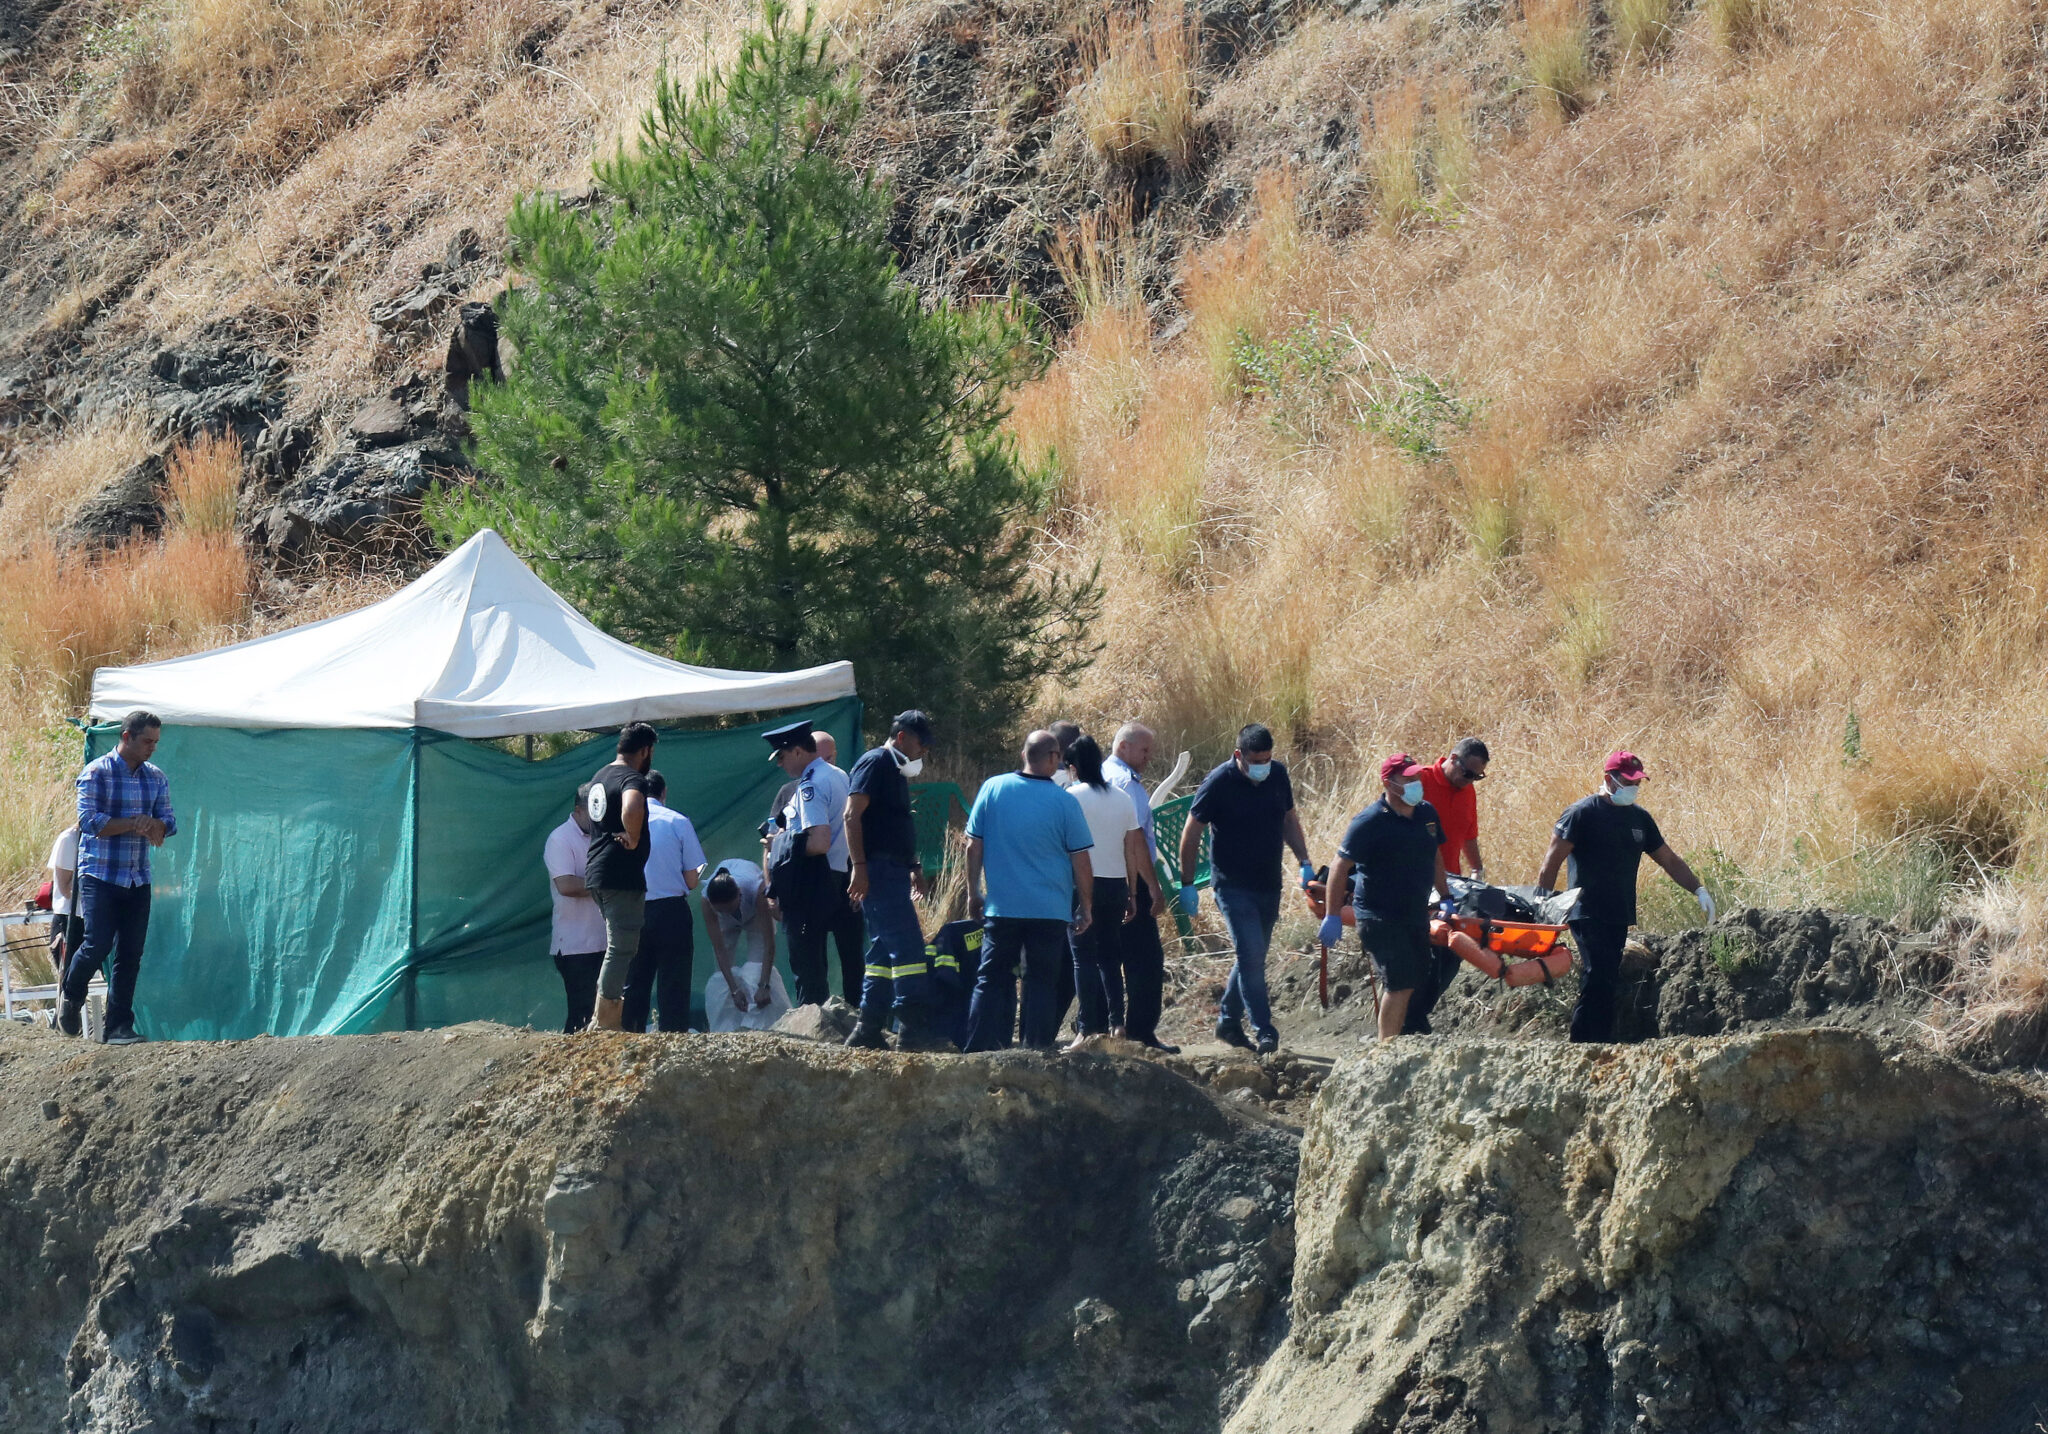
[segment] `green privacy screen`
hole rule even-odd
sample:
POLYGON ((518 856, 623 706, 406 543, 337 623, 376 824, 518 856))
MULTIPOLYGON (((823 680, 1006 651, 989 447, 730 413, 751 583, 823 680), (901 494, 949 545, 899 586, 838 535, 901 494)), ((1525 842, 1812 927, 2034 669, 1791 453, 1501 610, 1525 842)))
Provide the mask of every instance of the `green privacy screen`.
MULTIPOLYGON (((173 1040, 413 1029, 481 1018, 559 1030, 564 1015, 561 985, 547 953, 551 899, 540 853, 547 833, 568 816, 576 786, 611 758, 612 738, 598 738, 545 761, 529 762, 490 746, 426 730, 252 730, 166 726, 155 760, 168 775, 181 831, 154 854, 153 916, 135 1004, 147 1034, 173 1040)), ((670 803, 692 819, 710 859, 760 856, 755 830, 784 779, 759 734, 796 718, 783 713, 764 723, 715 731, 664 731, 654 759, 669 781, 670 803)), ((858 750, 861 704, 850 697, 810 710, 812 725, 834 733, 846 751, 858 750)), ((110 749, 116 728, 103 724, 88 731, 88 756, 110 749)), ((701 988, 712 966, 700 931, 694 984, 701 988)))

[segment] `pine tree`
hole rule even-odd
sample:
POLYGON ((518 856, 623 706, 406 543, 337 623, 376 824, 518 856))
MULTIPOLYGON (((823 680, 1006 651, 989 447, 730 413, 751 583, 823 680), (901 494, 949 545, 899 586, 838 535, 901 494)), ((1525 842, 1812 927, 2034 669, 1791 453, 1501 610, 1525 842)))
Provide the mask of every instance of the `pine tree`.
POLYGON ((484 481, 437 495, 429 514, 444 542, 489 526, 609 632, 688 661, 780 670, 849 657, 872 718, 922 704, 967 744, 972 733, 995 741, 1040 680, 1075 676, 1097 652, 1084 635, 1101 608, 1098 585, 1033 574, 1027 520, 1042 494, 1001 429, 1015 385, 1042 373, 1046 358, 1025 304, 929 305, 900 277, 888 237, 890 194, 848 161, 859 95, 809 14, 794 22, 783 0, 764 0, 763 21, 728 68, 709 70, 687 91, 664 70, 637 143, 595 167, 603 203, 582 213, 545 196, 519 201, 508 222, 518 283, 502 301, 502 330, 515 356, 505 384, 479 389, 474 421, 484 481))

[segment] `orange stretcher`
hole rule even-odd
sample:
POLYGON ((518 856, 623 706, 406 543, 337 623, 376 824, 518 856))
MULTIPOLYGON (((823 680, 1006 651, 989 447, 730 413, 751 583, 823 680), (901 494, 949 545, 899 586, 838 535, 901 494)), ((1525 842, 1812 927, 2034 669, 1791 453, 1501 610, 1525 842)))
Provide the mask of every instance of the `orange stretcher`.
MULTIPOLYGON (((1562 941, 1567 929, 1563 925, 1495 920, 1474 916, 1462 916, 1448 922, 1437 918, 1430 923, 1430 943, 1446 948, 1490 978, 1512 987, 1551 983, 1571 970, 1572 954, 1562 941)), ((1327 914, 1327 867, 1303 888, 1308 906, 1318 921, 1327 914)), ((1322 947, 1320 956, 1319 993, 1322 1006, 1328 1008, 1328 947, 1322 947)), ((1340 909, 1340 919, 1346 927, 1356 926, 1355 909, 1347 902, 1340 909)))

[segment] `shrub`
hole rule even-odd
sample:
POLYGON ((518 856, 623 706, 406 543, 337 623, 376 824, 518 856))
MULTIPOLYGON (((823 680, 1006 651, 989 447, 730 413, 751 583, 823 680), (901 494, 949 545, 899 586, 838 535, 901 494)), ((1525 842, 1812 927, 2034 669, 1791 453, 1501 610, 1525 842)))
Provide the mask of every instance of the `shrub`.
POLYGON ((1572 119, 1585 105, 1591 85, 1590 32, 1586 0, 1525 0, 1521 40, 1529 81, 1547 112, 1560 121, 1572 119))
POLYGON ((1194 79, 1198 58, 1198 18, 1192 9, 1169 0, 1158 0, 1142 12, 1114 8, 1083 43, 1083 62, 1091 73, 1080 98, 1084 128, 1094 149, 1111 163, 1134 168, 1155 155, 1177 174, 1190 168, 1197 133, 1194 79))

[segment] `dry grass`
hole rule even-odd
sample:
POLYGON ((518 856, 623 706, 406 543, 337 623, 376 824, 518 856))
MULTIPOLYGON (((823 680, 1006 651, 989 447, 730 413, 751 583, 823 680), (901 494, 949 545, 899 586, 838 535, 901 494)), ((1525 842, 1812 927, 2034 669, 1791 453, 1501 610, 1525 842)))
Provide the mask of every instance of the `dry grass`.
POLYGON ((1741 49, 1754 43, 1766 33, 1771 21, 1771 0, 1703 0, 1702 9, 1712 35, 1718 44, 1729 49, 1741 49))
POLYGON ((204 434, 190 443, 175 446, 167 457, 163 502, 168 522, 184 533, 197 536, 228 537, 234 533, 237 513, 237 497, 242 474, 242 450, 238 439, 232 435, 204 434))
POLYGON ((1530 85, 1535 89, 1544 112, 1559 121, 1572 119, 1587 102, 1592 76, 1588 0, 1525 0, 1521 41, 1530 85))
POLYGON ((2048 896, 2040 888, 1994 879, 1978 885, 1957 903, 1960 931, 1952 953, 1953 973, 1937 995, 1930 1022, 1934 1044, 1954 1054, 1993 1066, 2041 1065, 2048 1057, 2048 896))
POLYGON ((1672 0, 1615 0, 1609 11, 1615 49, 1624 57, 1652 57, 1664 50, 1676 35, 1672 0))
POLYGON ((1411 79, 1378 98, 1364 117, 1366 170, 1373 183, 1374 206, 1382 229, 1390 234, 1424 210, 1422 110, 1421 83, 1411 79))
POLYGON ((1480 156, 1474 125, 1472 87, 1463 77, 1455 77, 1438 85, 1432 98, 1432 122, 1429 140, 1429 156, 1436 189, 1433 211, 1438 218, 1452 218, 1462 207, 1479 174, 1480 156))
POLYGON ((0 493, 0 553, 18 552, 35 545, 66 526, 88 500, 149 452, 149 433, 139 419, 125 417, 70 428, 54 442, 22 450, 0 493))
POLYGON ((1113 9, 1083 42, 1083 63, 1091 73, 1079 101, 1088 138, 1099 155, 1114 164, 1133 168, 1156 156, 1177 174, 1188 170, 1197 138, 1195 74, 1199 58, 1198 19, 1192 9, 1173 0, 1157 0, 1142 11, 1113 9))
MULTIPOLYGON (((1326 852, 1369 783, 1367 761, 1394 748, 1434 753, 1470 731, 1487 737, 1496 759, 1481 803, 1490 868, 1527 880, 1558 810, 1593 787, 1603 752, 1629 746, 1650 761, 1649 805, 1672 840, 1728 891, 1800 905, 1831 899, 1924 921, 1958 870, 2004 862, 2028 884, 2048 870, 2040 733, 2048 724, 2039 672, 2048 644, 2048 534, 2037 456, 2048 442, 2048 258, 2038 249, 2030 153, 2048 109, 2025 0, 1906 0, 1876 13, 1827 3, 1778 13, 1772 39, 1731 72, 1711 44, 1678 43, 1567 127, 1489 138, 1459 224, 1366 233, 1339 246, 1303 231, 1288 176, 1274 176, 1252 223, 1189 259, 1179 291, 1192 320, 1180 342, 1156 351, 1135 332, 1088 324, 1015 422, 1026 448, 1057 447, 1068 510, 1052 523, 1048 561, 1103 565, 1110 649, 1077 689, 1047 700, 1097 726, 1137 716, 1210 759, 1245 718, 1271 720, 1315 777, 1305 801, 1316 846, 1326 852), (1441 460, 1417 461, 1367 433, 1307 449, 1258 421, 1228 360, 1235 341, 1284 335, 1312 313, 1370 334, 1375 349, 1487 405, 1441 460)), ((1653 920, 1685 919, 1659 895, 1653 920)))

